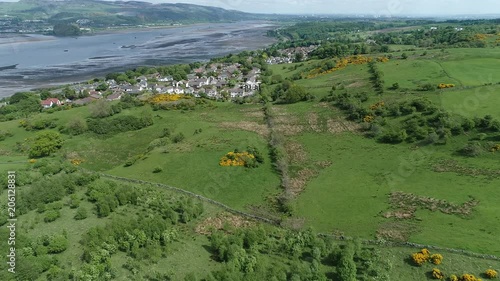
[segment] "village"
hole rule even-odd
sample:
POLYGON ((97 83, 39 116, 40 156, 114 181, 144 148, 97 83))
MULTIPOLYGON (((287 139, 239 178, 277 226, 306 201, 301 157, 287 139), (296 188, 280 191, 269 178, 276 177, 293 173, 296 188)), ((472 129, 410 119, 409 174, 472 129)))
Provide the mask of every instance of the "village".
POLYGON ((242 69, 240 63, 211 63, 193 70, 192 73, 187 74, 187 79, 176 81, 172 75, 163 76, 157 72, 153 74, 139 76, 135 78, 134 83, 126 82, 118 82, 113 79, 109 79, 104 81, 98 81, 94 80, 90 83, 78 83, 68 86, 64 89, 59 89, 51 92, 51 97, 41 101, 42 107, 49 108, 66 104, 79 105, 85 105, 97 100, 102 100, 112 101, 119 100, 125 95, 132 95, 136 96, 140 99, 146 99, 157 94, 188 95, 198 98, 202 97, 217 100, 228 100, 247 97, 255 95, 260 88, 261 83, 259 79, 261 71, 258 67, 254 67, 249 71, 242 69), (69 99, 65 93, 68 89, 76 94, 77 98, 69 99))

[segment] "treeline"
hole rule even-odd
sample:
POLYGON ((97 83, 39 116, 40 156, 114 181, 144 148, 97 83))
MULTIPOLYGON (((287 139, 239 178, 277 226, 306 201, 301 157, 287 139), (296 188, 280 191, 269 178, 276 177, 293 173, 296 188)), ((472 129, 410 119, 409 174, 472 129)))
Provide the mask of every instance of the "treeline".
POLYGON ((389 28, 410 26, 418 24, 429 23, 429 21, 413 20, 400 21, 364 20, 363 21, 352 19, 336 19, 334 20, 329 20, 302 22, 289 27, 268 32, 268 36, 274 36, 280 38, 285 38, 291 41, 309 41, 309 43, 316 42, 319 40, 325 40, 329 38, 334 34, 347 34, 351 32, 366 31, 371 31, 389 28))
POLYGON ((471 25, 467 22, 458 22, 453 25, 445 26, 441 24, 437 25, 437 29, 431 29, 431 26, 427 26, 418 29, 406 31, 382 33, 378 33, 371 36, 370 38, 381 44, 393 44, 414 45, 420 47, 442 48, 451 47, 467 48, 486 47, 487 43, 483 38, 475 36, 478 34, 491 34, 493 35, 498 33, 498 25, 495 25, 489 22, 482 22, 475 25, 471 25), (460 30, 455 29, 460 27, 460 30))
POLYGON ((383 72, 377 67, 376 62, 373 60, 368 63, 369 69, 369 71, 371 75, 370 79, 377 94, 382 95, 384 92, 384 87, 383 72))

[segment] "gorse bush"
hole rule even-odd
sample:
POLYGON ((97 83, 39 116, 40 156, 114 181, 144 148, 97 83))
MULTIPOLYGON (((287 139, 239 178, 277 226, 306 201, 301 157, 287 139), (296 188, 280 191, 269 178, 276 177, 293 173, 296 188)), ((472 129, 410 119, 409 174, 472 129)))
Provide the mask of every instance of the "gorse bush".
POLYGON ((498 273, 497 271, 492 269, 488 269, 487 271, 486 269, 485 276, 490 279, 498 278, 498 273))
POLYGON ((442 263, 443 256, 439 254, 432 254, 430 258, 432 263, 436 265, 438 265, 442 263))
POLYGON ((431 257, 430 252, 426 249, 425 248, 420 251, 411 255, 412 260, 416 265, 421 266, 428 261, 431 257))
POLYGON ((444 273, 442 273, 439 269, 435 268, 432 271, 432 275, 434 279, 438 279, 441 280, 445 278, 444 273))
POLYGON ((473 275, 471 274, 464 274, 460 277, 459 281, 481 281, 481 279, 479 279, 473 275))

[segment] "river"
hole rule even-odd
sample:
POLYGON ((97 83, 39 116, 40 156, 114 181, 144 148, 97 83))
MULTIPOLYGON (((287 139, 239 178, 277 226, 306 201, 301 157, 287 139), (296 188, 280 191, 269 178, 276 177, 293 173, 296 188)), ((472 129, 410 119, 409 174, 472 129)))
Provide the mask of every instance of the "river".
POLYGON ((114 71, 120 71, 143 65, 150 66, 205 61, 211 58, 239 52, 245 50, 253 50, 265 47, 276 41, 272 38, 266 37, 266 31, 274 27, 268 22, 249 22, 200 24, 187 26, 168 28, 134 29, 87 36, 62 38, 38 35, 30 35, 0 36, 0 97, 10 96, 16 92, 28 90, 35 88, 57 85, 82 81, 114 71), (3 66, 18 65, 13 69, 2 69, 3 66))

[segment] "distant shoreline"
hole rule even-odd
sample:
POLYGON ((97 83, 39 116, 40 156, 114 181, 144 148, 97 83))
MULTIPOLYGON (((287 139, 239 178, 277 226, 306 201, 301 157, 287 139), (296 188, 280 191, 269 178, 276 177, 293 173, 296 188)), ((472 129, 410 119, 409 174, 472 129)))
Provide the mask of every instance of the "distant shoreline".
MULTIPOLYGON (((176 25, 152 26, 140 26, 117 28, 98 29, 89 33, 85 33, 81 35, 77 36, 61 36, 47 35, 36 33, 6 33, 4 34, 0 33, 0 45, 12 44, 16 44, 48 41, 55 40, 59 38, 78 37, 93 36, 115 34, 125 34, 135 32, 144 32, 152 30, 163 29, 183 28, 184 27, 200 26, 212 24, 224 24, 233 23, 235 22, 215 22, 199 23, 176 25), (9 41, 4 41, 5 38, 9 41)), ((271 23, 268 21, 251 20, 247 21, 241 21, 244 22, 250 22, 271 23)))

